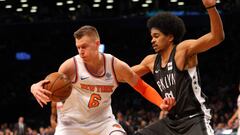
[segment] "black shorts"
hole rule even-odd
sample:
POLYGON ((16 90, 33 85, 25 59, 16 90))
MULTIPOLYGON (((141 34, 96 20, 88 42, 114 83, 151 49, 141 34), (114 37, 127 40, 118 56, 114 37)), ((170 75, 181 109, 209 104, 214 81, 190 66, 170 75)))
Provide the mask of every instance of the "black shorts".
POLYGON ((177 119, 172 119, 168 117, 167 117, 156 122, 140 130, 137 134, 138 135, 214 135, 214 132, 212 128, 209 123, 211 123, 210 122, 209 118, 208 120, 202 115, 193 117, 189 116, 183 118, 177 119))

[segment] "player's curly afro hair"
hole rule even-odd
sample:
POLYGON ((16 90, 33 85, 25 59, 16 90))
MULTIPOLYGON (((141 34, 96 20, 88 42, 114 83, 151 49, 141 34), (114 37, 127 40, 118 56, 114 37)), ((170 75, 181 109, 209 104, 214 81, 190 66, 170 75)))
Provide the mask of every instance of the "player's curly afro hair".
POLYGON ((172 34, 174 36, 174 40, 173 41, 175 45, 176 45, 181 42, 182 39, 186 31, 185 25, 182 19, 168 12, 161 12, 154 16, 152 17, 148 20, 147 25, 148 29, 151 30, 153 28, 155 28, 159 30, 164 34, 167 35, 172 34))

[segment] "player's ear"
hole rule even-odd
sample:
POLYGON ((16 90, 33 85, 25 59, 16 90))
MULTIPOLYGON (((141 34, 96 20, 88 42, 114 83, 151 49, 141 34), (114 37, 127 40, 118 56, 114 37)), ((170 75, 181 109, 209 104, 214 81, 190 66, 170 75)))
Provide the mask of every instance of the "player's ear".
POLYGON ((169 42, 173 42, 174 38, 175 37, 171 34, 168 35, 169 42))
POLYGON ((96 40, 96 44, 98 48, 100 45, 100 40, 96 40))

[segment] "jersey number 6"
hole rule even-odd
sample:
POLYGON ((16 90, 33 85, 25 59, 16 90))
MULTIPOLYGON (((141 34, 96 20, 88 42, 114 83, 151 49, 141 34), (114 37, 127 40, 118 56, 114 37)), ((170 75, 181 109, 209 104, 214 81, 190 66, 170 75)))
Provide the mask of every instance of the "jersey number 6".
POLYGON ((98 102, 101 100, 101 96, 98 94, 93 93, 90 98, 88 105, 89 108, 93 108, 99 106, 100 103, 98 102))

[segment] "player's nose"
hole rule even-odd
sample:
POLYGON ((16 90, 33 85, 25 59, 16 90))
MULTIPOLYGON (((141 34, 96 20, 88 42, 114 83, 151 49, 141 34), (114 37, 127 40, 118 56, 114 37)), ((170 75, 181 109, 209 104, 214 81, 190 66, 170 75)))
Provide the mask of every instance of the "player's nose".
POLYGON ((152 45, 155 44, 155 40, 153 38, 151 41, 152 45))

